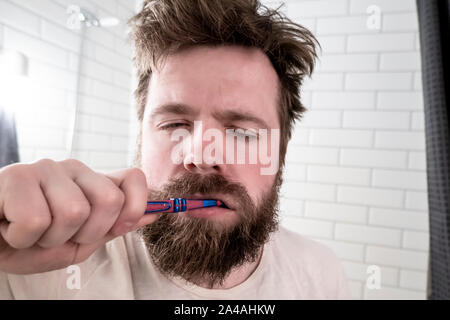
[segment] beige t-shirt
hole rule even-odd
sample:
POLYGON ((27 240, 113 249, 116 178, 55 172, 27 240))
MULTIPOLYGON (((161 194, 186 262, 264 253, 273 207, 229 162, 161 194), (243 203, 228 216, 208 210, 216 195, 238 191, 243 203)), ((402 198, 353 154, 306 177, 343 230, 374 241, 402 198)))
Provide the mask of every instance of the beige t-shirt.
POLYGON ((115 239, 99 249, 87 260, 77 265, 79 271, 67 268, 33 275, 17 275, 0 273, 0 299, 224 299, 351 299, 345 275, 339 261, 329 249, 318 243, 281 227, 278 231, 272 234, 269 242, 265 244, 260 262, 255 270, 246 281, 230 289, 208 289, 187 283, 179 278, 168 278, 160 273, 151 262, 144 244, 135 232, 115 239), (80 274, 80 289, 73 288, 73 276, 80 274))

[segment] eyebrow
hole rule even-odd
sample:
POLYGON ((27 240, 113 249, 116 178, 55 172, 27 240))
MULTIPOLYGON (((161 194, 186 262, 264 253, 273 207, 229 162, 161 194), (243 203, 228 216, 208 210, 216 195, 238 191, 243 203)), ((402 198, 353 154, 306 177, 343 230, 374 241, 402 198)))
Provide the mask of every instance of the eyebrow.
MULTIPOLYGON (((231 110, 225 110, 223 111, 216 111, 213 113, 213 117, 218 120, 224 122, 244 121, 248 122, 252 122, 258 126, 264 128, 269 129, 268 124, 262 119, 248 112, 237 111, 231 110)), ((199 113, 194 108, 188 105, 181 103, 168 103, 159 106, 152 111, 150 117, 152 118, 159 115, 165 115, 169 114, 180 115, 196 115, 199 113)))
POLYGON ((152 118, 158 115, 174 114, 179 115, 195 115, 199 112, 197 112, 190 106, 185 104, 179 103, 167 103, 169 104, 164 104, 159 106, 152 111, 150 117, 152 118))
POLYGON ((265 121, 258 117, 250 113, 230 110, 227 110, 223 111, 218 111, 213 113, 213 117, 224 122, 230 122, 239 121, 252 122, 258 126, 264 128, 269 129, 269 127, 265 121))

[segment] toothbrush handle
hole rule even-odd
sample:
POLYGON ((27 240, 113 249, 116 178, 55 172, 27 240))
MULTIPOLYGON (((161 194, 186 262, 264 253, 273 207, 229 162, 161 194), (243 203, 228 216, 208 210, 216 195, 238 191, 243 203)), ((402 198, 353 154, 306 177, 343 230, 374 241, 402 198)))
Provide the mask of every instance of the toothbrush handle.
POLYGON ((147 207, 145 212, 146 214, 150 213, 167 212, 167 213, 174 212, 181 212, 186 211, 186 199, 184 198, 171 198, 170 200, 164 201, 151 201, 147 202, 147 207))
POLYGON ((163 212, 170 211, 172 208, 170 201, 150 201, 152 202, 147 202, 147 207, 145 212, 146 214, 151 213, 163 212))

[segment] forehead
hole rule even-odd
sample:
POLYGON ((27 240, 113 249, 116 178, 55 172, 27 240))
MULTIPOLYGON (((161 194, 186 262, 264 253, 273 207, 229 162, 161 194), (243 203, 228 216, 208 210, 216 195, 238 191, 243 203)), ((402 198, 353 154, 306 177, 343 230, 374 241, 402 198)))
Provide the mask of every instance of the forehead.
POLYGON ((148 104, 147 109, 166 103, 183 103, 202 109, 211 111, 230 108, 257 112, 261 116, 276 117, 278 90, 278 77, 268 57, 258 49, 234 46, 216 47, 209 47, 197 46, 169 56, 159 68, 153 72, 149 87, 148 104))

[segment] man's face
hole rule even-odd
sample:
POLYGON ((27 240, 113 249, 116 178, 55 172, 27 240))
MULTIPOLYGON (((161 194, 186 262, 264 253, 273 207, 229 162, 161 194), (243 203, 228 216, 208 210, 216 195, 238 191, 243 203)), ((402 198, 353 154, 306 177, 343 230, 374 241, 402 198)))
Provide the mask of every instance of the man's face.
POLYGON ((273 140, 273 131, 279 131, 277 108, 278 77, 268 58, 261 51, 228 46, 219 48, 197 47, 169 56, 161 68, 153 73, 149 87, 148 100, 142 124, 141 160, 139 165, 146 174, 150 200, 162 200, 173 197, 221 199, 229 208, 210 208, 189 211, 177 214, 161 214, 156 222, 143 228, 141 234, 153 260, 159 269, 166 274, 178 276, 193 282, 205 280, 212 286, 216 283, 221 282, 232 269, 246 262, 253 262, 258 256, 259 250, 277 226, 278 188, 282 180, 278 168, 271 174, 262 174, 261 167, 267 167, 267 162, 261 161, 259 153, 255 163, 250 161, 250 145, 255 142, 261 148, 261 137, 255 136, 261 128, 267 130, 266 150, 278 160, 279 149, 274 150, 273 145, 279 146, 279 134, 273 140), (243 164, 227 160, 227 144, 234 142, 233 153, 237 156, 239 145, 226 129, 243 129, 246 158, 243 164), (213 129, 220 134, 213 136, 222 147, 211 152, 206 152, 213 142, 204 136, 213 129), (172 138, 178 129, 188 134, 184 144, 172 138))
MULTIPOLYGON (((231 128, 254 129, 267 129, 270 137, 270 129, 279 129, 279 122, 277 112, 277 75, 266 55, 255 49, 248 49, 235 46, 227 47, 195 47, 168 57, 163 67, 152 74, 147 102, 142 125, 142 168, 146 175, 149 188, 158 190, 171 179, 181 176, 187 172, 202 174, 219 174, 229 181, 239 183, 244 187, 256 206, 260 202, 259 197, 270 190, 274 182, 275 175, 261 175, 262 165, 258 156, 257 164, 251 164, 225 163, 226 143, 225 129, 231 128), (210 128, 219 129, 223 134, 223 155, 215 154, 224 164, 207 163, 205 150, 211 142, 205 141, 204 134, 210 128), (183 163, 177 164, 172 161, 172 152, 179 141, 172 141, 171 137, 174 131, 181 128, 187 130, 191 133, 190 144, 179 154, 183 163), (201 150, 203 163, 195 162, 194 150, 201 150), (167 107, 176 104, 184 105, 184 109, 167 107), (200 121, 201 127, 194 127, 194 121, 200 121)), ((212 210, 205 209, 200 212, 203 217, 227 224, 237 223, 237 215, 224 209, 208 215, 212 210)), ((233 199, 223 199, 228 206, 233 209, 233 199)))

